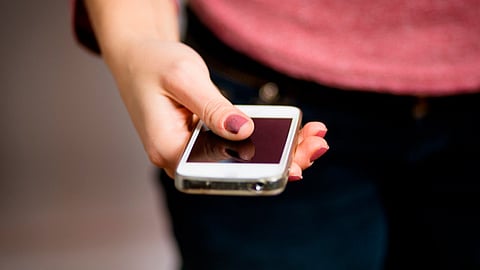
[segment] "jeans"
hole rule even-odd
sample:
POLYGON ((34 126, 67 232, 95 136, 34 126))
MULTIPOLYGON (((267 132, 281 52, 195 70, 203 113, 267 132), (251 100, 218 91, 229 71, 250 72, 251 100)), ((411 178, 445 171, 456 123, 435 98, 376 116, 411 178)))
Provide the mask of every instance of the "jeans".
POLYGON ((480 94, 475 94, 433 98, 421 98, 336 89, 288 77, 267 68, 232 50, 217 40, 192 14, 188 13, 190 25, 185 40, 201 54, 213 70, 212 79, 234 104, 288 104, 297 106, 303 111, 303 121, 323 121, 328 129, 326 137, 330 150, 305 171, 303 180, 289 183, 281 195, 269 197, 244 197, 189 195, 181 193, 174 188, 173 180, 160 171, 159 177, 164 189, 175 235, 183 261, 183 269, 235 270, 282 269, 372 270, 381 269, 480 269, 480 197, 480 94), (271 90, 264 92, 266 85, 271 90))
MULTIPOLYGON (((329 89, 318 85, 313 99, 298 100, 293 96, 301 89, 288 89, 281 93, 289 103, 302 109, 305 121, 322 121, 329 127, 326 138, 331 149, 305 171, 303 180, 289 183, 281 195, 270 197, 236 197, 181 194, 174 188, 173 181, 162 173, 160 178, 164 186, 176 238, 179 246, 185 269, 406 269, 415 266, 431 269, 480 269, 480 210, 478 206, 480 191, 480 173, 478 167, 480 159, 480 98, 479 94, 422 100, 411 97, 403 97, 329 89), (423 106, 422 113, 417 112, 419 107, 423 106)), ((214 74, 213 79, 235 104, 259 103, 258 91, 226 77, 214 74)))

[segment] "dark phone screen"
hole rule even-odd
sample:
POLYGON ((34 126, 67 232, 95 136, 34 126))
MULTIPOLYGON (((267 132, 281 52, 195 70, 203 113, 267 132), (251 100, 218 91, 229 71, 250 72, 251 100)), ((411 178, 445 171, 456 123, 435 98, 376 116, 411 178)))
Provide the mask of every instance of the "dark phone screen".
POLYGON ((254 132, 248 139, 241 141, 230 141, 215 135, 212 131, 208 130, 204 127, 200 132, 187 160, 187 162, 207 162, 230 163, 279 163, 283 152, 292 120, 288 118, 253 118, 255 126, 254 132))

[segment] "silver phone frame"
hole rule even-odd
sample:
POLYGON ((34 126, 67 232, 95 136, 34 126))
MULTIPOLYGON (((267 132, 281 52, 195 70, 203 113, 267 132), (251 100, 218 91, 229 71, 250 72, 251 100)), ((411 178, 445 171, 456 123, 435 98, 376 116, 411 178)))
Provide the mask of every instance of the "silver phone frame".
POLYGON ((302 119, 302 113, 300 109, 294 106, 276 105, 236 105, 238 108, 251 117, 264 118, 290 118, 292 120, 280 161, 278 164, 254 164, 232 163, 209 163, 187 162, 188 157, 196 139, 204 123, 200 120, 192 134, 190 140, 186 146, 176 170, 175 177, 175 187, 181 192, 193 194, 230 195, 276 195, 283 192, 288 181, 288 171, 293 158, 299 131, 302 119), (256 167, 258 170, 251 170, 256 167))

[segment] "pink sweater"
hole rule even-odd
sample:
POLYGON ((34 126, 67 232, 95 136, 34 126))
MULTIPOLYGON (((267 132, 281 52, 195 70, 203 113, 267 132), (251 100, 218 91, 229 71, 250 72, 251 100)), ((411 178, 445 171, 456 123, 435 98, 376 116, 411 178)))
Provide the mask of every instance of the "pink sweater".
POLYGON ((217 0, 190 0, 191 6, 206 24, 226 43, 240 51, 278 70, 296 77, 312 80, 325 84, 354 89, 366 89, 397 94, 430 95, 444 95, 480 91, 480 2, 475 0, 351 0, 347 1, 333 0, 247 0, 239 1, 217 0))
MULTIPOLYGON (((324 84, 345 88, 400 94, 435 96, 474 92, 480 92, 480 6, 477 0, 281 0, 244 0, 240 1, 222 0, 189 0, 191 6, 202 20, 226 43, 238 50, 280 71, 295 77, 311 80, 324 84)), ((95 43, 80 0, 76 4, 74 20, 77 37, 82 43, 94 48, 95 43)))

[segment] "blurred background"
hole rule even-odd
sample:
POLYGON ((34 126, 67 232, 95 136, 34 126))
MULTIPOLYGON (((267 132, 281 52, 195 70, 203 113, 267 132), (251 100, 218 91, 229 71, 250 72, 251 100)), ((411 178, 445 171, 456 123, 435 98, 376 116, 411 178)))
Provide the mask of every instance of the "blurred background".
POLYGON ((150 165, 106 67, 100 58, 91 54, 77 44, 71 32, 70 1, 11 1, 1 0, 0 5, 0 60, 0 269, 175 269, 178 259, 165 210, 162 193, 155 180, 155 169, 150 165))

